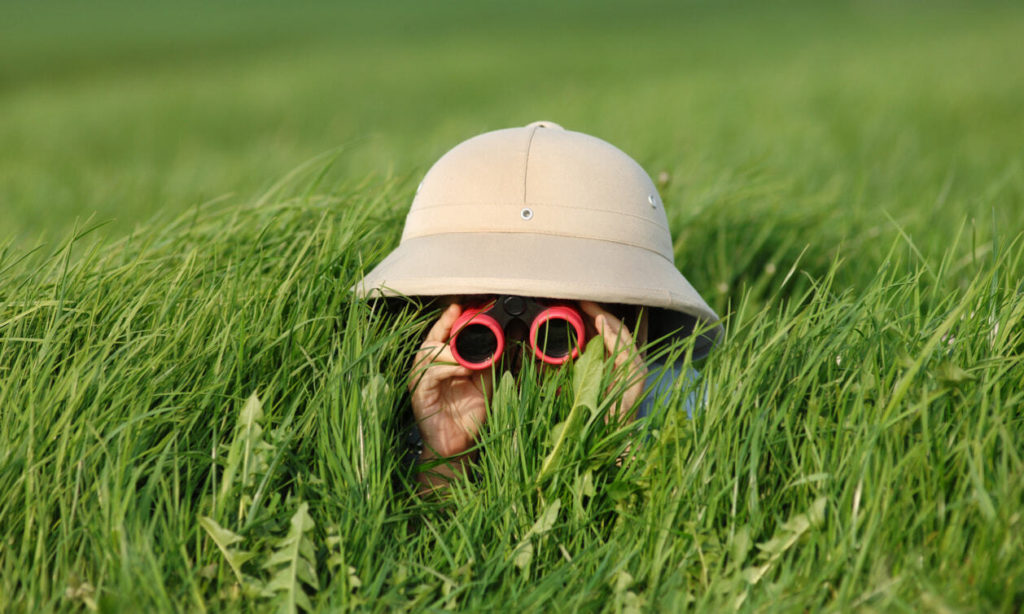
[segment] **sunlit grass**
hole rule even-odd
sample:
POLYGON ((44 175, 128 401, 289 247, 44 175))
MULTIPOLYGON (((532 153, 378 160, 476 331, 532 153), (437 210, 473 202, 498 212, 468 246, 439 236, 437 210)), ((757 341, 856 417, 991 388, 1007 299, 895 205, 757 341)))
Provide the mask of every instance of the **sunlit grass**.
POLYGON ((923 603, 1010 609, 1020 604, 1022 463, 1021 454, 1021 243, 1013 240, 971 263, 919 260, 903 239, 896 239, 875 274, 854 289, 836 287, 839 260, 812 278, 791 270, 785 283, 740 291, 728 317, 728 338, 701 367, 707 403, 692 422, 680 410, 682 388, 665 402, 665 417, 639 432, 601 419, 614 399, 601 393, 609 375, 580 363, 553 376, 528 371, 497 386, 474 478, 453 485, 448 500, 418 499, 405 455, 407 358, 431 314, 385 314, 353 299, 347 290, 394 239, 409 186, 398 184, 338 185, 311 194, 302 175, 263 206, 209 208, 69 260, 66 248, 19 263, 4 259, 0 319, 0 416, 4 600, 31 609, 85 605, 231 608, 273 603, 381 607, 540 607, 551 600, 571 608, 681 607, 912 608, 923 603))
MULTIPOLYGON (((1012 7, 947 7, 925 16, 908 7, 756 13, 698 5, 618 20, 606 5, 574 31, 524 57, 517 32, 545 39, 556 29, 510 11, 492 37, 450 25, 445 45, 402 29, 423 14, 392 12, 390 26, 347 39, 270 37, 266 54, 246 52, 267 23, 258 16, 189 68, 156 61, 187 37, 171 19, 161 39, 94 37, 80 48, 82 72, 56 70, 42 51, 81 30, 65 23, 45 37, 6 37, 0 50, 24 62, 1 69, 11 88, 0 91, 0 217, 5 247, 0 248, 0 610, 195 610, 358 609, 817 611, 1018 611, 1024 603, 1024 411, 1024 269, 1024 162, 1019 142, 1024 81, 997 58, 1017 48, 1024 22, 1012 7), (648 424, 607 423, 609 368, 591 354, 560 371, 499 378, 473 474, 453 484, 446 498, 420 498, 406 456, 408 358, 436 313, 385 309, 354 300, 348 289, 395 245, 420 173, 443 150, 473 133, 543 118, 607 138, 640 160, 656 179, 668 209, 679 267, 725 319, 726 337, 699 369, 703 407, 687 421, 677 386, 648 424), (140 52, 135 61, 117 59, 118 44, 140 52)), ((687 362, 686 343, 670 349, 687 362)))

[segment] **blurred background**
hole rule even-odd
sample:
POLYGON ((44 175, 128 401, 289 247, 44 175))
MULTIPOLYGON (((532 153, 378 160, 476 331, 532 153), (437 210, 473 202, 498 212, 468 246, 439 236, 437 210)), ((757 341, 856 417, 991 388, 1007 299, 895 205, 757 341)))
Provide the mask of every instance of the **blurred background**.
POLYGON ((723 210, 723 224, 756 224, 767 215, 812 216, 817 222, 799 227, 816 233, 842 215, 831 241, 865 242, 895 222, 909 231, 929 231, 937 221, 955 226, 980 215, 982 234, 998 224, 1021 229, 1024 97, 1024 8, 1017 2, 684 2, 642 0, 630 2, 302 2, 57 2, 0 3, 0 243, 29 244, 89 224, 103 223, 100 233, 120 237, 148 220, 216 199, 249 203, 293 169, 324 152, 337 152, 333 171, 350 180, 418 178, 442 152, 479 132, 546 119, 602 137, 633 156, 671 192, 672 207, 693 211, 723 210))

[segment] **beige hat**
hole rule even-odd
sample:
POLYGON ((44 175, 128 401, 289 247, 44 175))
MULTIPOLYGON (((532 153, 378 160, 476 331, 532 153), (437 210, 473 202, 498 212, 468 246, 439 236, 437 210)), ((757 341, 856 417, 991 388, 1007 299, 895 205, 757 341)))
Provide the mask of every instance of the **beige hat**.
POLYGON ((443 155, 426 174, 411 205, 399 246, 353 288, 359 296, 433 296, 457 294, 506 294, 639 305, 662 309, 653 311, 651 339, 660 334, 689 335, 699 320, 707 330, 698 341, 696 355, 704 356, 721 330, 718 317, 674 265, 673 244, 660 196, 647 174, 633 159, 605 141, 546 122, 536 122, 524 127, 492 131, 464 141, 443 155))

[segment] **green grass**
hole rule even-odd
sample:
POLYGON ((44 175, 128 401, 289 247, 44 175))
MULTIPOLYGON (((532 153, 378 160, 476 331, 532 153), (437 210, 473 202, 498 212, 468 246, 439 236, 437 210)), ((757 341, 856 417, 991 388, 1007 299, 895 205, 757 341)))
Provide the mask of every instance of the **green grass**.
POLYGON ((1024 12, 1012 5, 661 5, 651 2, 625 15, 616 6, 453 4, 432 13, 416 4, 309 6, 285 14, 261 3, 241 17, 233 6, 3 5, 0 9, 0 259, 0 610, 105 610, 426 609, 741 610, 1019 611, 1024 603, 1024 364, 1024 149, 1024 75, 1015 69, 1024 12), (542 118, 607 138, 659 176, 682 271, 726 319, 728 337, 700 367, 708 403, 691 422, 678 412, 682 389, 665 403, 665 421, 646 433, 600 419, 615 397, 599 394, 612 375, 592 355, 553 377, 528 372, 497 387, 474 480, 453 485, 448 503, 417 498, 402 458, 407 357, 433 313, 386 315, 351 297, 347 289, 396 244, 414 185, 438 154, 471 134, 542 118))

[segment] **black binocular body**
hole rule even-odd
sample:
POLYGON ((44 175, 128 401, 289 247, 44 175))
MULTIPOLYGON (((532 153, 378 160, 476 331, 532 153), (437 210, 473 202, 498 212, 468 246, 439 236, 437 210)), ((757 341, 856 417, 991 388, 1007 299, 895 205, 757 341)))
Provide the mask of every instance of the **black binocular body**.
POLYGON ((527 331, 526 338, 536 357, 547 364, 558 365, 578 357, 585 339, 585 329, 582 315, 575 307, 555 301, 548 304, 534 299, 511 295, 502 295, 480 307, 467 307, 453 325, 449 345, 457 362, 463 366, 476 370, 488 368, 501 356, 505 346, 507 332, 517 327, 527 331))

